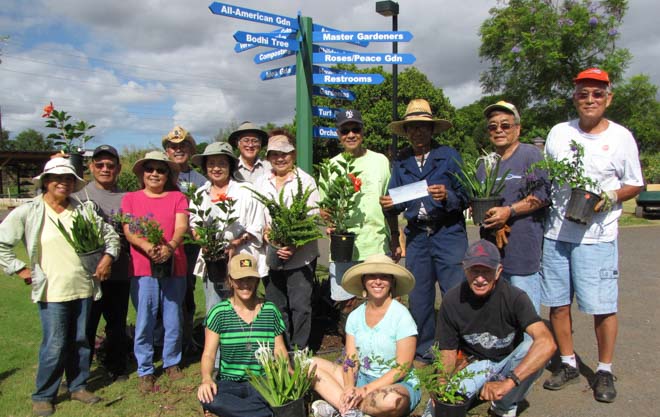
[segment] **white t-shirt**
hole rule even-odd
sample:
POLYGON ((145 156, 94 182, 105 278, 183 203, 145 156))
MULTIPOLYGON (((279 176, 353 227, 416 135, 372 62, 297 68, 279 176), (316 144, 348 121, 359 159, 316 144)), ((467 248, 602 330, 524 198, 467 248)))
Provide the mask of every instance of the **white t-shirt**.
MULTIPOLYGON (((607 129, 599 134, 588 134, 580 130, 577 119, 569 122, 561 123, 553 127, 548 136, 545 147, 545 154, 556 160, 573 157, 570 145, 572 139, 584 147, 584 164, 585 174, 599 184, 602 191, 617 190, 624 185, 643 186, 643 180, 636 142, 630 131, 622 126, 610 121, 607 129)), ((550 239, 568 242, 589 244, 614 241, 617 237, 618 228, 617 222, 622 212, 622 203, 617 203, 610 212, 595 213, 591 223, 584 225, 563 219, 570 193, 570 187, 566 185, 560 189, 553 184, 552 201, 549 218, 546 225, 545 236, 550 239)))

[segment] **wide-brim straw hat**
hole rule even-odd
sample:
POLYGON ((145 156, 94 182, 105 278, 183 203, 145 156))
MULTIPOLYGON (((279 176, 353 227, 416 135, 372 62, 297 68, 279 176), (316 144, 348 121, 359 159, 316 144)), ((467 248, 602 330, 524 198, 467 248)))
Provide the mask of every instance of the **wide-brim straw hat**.
POLYGON ((85 181, 77 175, 75 168, 68 158, 60 157, 56 157, 51 159, 45 164, 43 172, 37 176, 33 178, 34 184, 37 190, 41 189, 42 187, 44 176, 49 174, 58 175, 63 175, 67 174, 75 176, 74 192, 79 191, 86 186, 86 181, 85 181))
POLYGON ((256 135, 261 141, 261 146, 264 147, 266 146, 268 139, 268 134, 264 131, 260 129, 256 125, 249 121, 245 121, 240 125, 238 129, 232 132, 228 138, 227 142, 233 146, 233 147, 237 147, 238 138, 241 134, 246 133, 252 133, 256 135))
POLYGON ((357 296, 362 296, 364 289, 362 277, 367 274, 387 274, 394 276, 394 283, 392 289, 392 297, 398 297, 409 293, 413 288, 415 284, 415 279, 412 273, 405 268, 394 262, 389 256, 381 254, 377 254, 366 257, 365 261, 348 269, 343 276, 341 286, 348 292, 357 296))
POLYGON ((230 160, 237 164, 238 159, 234 153, 233 146, 226 142, 214 142, 206 146, 206 147, 202 154, 196 154, 192 156, 191 161, 196 166, 203 167, 205 160, 208 156, 217 155, 225 155, 230 158, 230 160))
POLYGON ((453 126, 448 120, 440 119, 434 119, 431 110, 430 105, 426 99, 412 99, 408 105, 403 120, 393 122, 388 125, 389 129, 394 133, 400 136, 406 136, 405 125, 414 122, 427 122, 433 124, 433 135, 449 129, 453 126))
POLYGON ((167 155, 160 151, 150 151, 145 154, 144 158, 136 161, 132 168, 132 172, 136 175, 141 187, 144 187, 143 175, 144 173, 144 164, 148 161, 154 161, 163 162, 167 164, 169 168, 168 180, 174 185, 176 185, 179 173, 179 165, 168 159, 167 155))

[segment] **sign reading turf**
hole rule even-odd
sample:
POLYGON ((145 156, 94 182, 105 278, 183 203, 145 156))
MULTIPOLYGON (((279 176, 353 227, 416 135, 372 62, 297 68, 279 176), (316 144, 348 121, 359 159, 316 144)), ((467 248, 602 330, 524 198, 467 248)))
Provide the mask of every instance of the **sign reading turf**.
POLYGON ((319 117, 323 118, 334 119, 336 114, 341 109, 322 106, 312 106, 312 111, 313 115, 319 117))

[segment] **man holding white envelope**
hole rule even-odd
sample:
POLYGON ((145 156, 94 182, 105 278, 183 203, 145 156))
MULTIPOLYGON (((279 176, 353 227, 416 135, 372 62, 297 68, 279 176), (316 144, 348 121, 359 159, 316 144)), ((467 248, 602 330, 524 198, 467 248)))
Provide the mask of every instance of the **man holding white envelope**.
POLYGON ((452 127, 448 120, 434 119, 429 103, 423 99, 414 99, 408 104, 403 121, 392 122, 389 126, 393 133, 407 137, 411 146, 403 150, 393 164, 389 190, 404 186, 379 199, 383 209, 395 213, 403 213, 408 222, 405 230, 406 238, 406 268, 412 272, 416 279, 415 286, 409 295, 409 307, 419 331, 416 355, 416 360, 428 363, 432 360, 430 350, 435 334, 435 282, 439 283, 442 294, 465 279, 461 262, 468 245, 465 221, 463 212, 468 205, 468 198, 454 175, 460 172, 461 155, 450 146, 440 145, 433 141, 433 136, 452 127))

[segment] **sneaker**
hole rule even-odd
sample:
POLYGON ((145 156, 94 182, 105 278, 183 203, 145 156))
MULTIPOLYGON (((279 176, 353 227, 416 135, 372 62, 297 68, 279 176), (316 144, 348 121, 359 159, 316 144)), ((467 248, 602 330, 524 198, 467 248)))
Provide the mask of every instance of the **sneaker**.
POLYGON ((38 417, 49 416, 55 413, 54 407, 52 403, 48 401, 32 401, 32 407, 33 415, 38 417))
POLYGON ((144 394, 152 393, 154 390, 155 378, 153 374, 149 374, 141 377, 139 377, 138 388, 139 391, 144 394))
POLYGON ((565 363, 561 363, 560 368, 553 373, 550 378, 545 381, 543 385, 544 388, 550 390, 559 390, 563 388, 567 385, 577 383, 580 375, 578 369, 569 365, 565 363))
POLYGON ((172 366, 165 369, 165 372, 171 381, 175 381, 184 378, 184 375, 178 365, 174 365, 176 366, 172 366))
POLYGON ((358 409, 349 409, 345 414, 344 412, 343 417, 372 417, 358 409))
POLYGON ((613 403, 616 397, 617 392, 614 386, 614 382, 616 378, 612 373, 605 371, 601 370, 596 372, 594 380, 592 384, 592 388, 594 393, 594 399, 600 402, 613 403))
POLYGON ((491 408, 488 409, 488 416, 493 417, 516 417, 517 415, 517 409, 510 410, 503 414, 501 414, 494 410, 491 405, 491 408))
POLYGON ((71 393, 71 400, 78 401, 87 404, 94 404, 100 402, 101 398, 86 390, 86 389, 82 389, 71 393))
POLYGON ((336 409, 324 400, 318 400, 313 402, 311 406, 312 412, 313 417, 340 417, 340 414, 337 409, 336 409))

